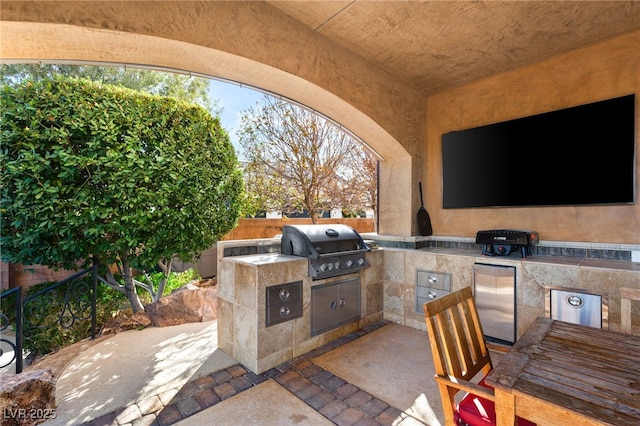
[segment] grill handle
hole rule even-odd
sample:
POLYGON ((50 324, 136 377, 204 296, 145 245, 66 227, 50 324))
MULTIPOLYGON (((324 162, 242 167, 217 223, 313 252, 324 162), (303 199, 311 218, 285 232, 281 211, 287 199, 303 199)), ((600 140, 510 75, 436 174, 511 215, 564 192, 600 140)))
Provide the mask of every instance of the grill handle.
POLYGON ((338 231, 330 228, 325 231, 325 234, 330 237, 338 237, 339 235, 338 231))
POLYGON ((337 255, 346 255, 359 254, 365 251, 369 251, 371 250, 367 247, 366 249, 358 250, 342 251, 327 253, 321 254, 320 253, 319 258, 324 258, 333 257, 337 255))

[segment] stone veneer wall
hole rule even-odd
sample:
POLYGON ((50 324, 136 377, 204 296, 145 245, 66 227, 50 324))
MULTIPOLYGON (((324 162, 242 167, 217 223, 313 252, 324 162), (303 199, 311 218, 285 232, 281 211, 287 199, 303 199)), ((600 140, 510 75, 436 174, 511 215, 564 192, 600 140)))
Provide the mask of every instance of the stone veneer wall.
MULTIPOLYGON (((308 276, 306 259, 280 255, 280 239, 224 241, 218 243, 218 343, 220 348, 255 372, 261 372, 291 358, 320 346, 382 318, 417 329, 426 330, 424 317, 415 311, 417 270, 450 273, 452 290, 473 285, 473 268, 475 263, 516 267, 516 317, 518 338, 537 316, 545 316, 549 287, 561 287, 603 294, 608 310, 608 329, 620 331, 620 287, 640 288, 640 263, 628 261, 631 252, 640 248, 634 245, 615 245, 543 242, 534 247, 534 255, 523 260, 518 253, 507 256, 483 256, 480 247, 471 239, 436 237, 397 237, 362 234, 363 238, 381 249, 373 249, 368 255, 371 267, 360 272, 362 315, 360 321, 340 327, 318 336, 310 336, 310 307, 311 287, 316 284, 308 276), (265 328, 264 300, 265 287, 289 282, 303 280, 303 317, 265 328)), ((632 332, 640 335, 640 303, 632 305, 632 332)), ((351 275, 335 278, 335 282, 351 275)))
POLYGON ((218 326, 218 347, 227 353, 257 374, 375 322, 383 318, 383 250, 373 250, 366 254, 371 266, 356 273, 315 281, 308 274, 308 259, 280 254, 280 239, 251 240, 222 241, 218 243, 218 296, 217 300, 218 326), (313 286, 341 281, 359 275, 361 282, 361 315, 360 320, 346 324, 316 336, 311 336, 311 291, 313 286), (266 287, 302 280, 302 317, 266 327, 266 287))
MULTIPOLYGON (((608 328, 615 331, 620 331, 620 287, 640 288, 640 264, 636 263, 614 260, 545 256, 533 256, 522 260, 519 255, 492 257, 482 255, 479 250, 468 250, 456 248, 433 248, 411 249, 385 248, 384 253, 384 318, 392 321, 426 331, 424 317, 415 310, 417 270, 451 273, 451 289, 454 291, 466 286, 473 286, 473 268, 475 263, 508 266, 514 266, 516 271, 516 282, 515 286, 517 333, 518 338, 537 316, 545 316, 549 288, 558 287, 602 294, 608 309, 608 328)), ((632 325, 635 333, 640 334, 640 304, 636 303, 632 308, 632 325)))
MULTIPOLYGON (((614 260, 632 262, 632 251, 640 251, 640 245, 572 242, 546 241, 541 241, 531 247, 531 254, 538 256, 567 257, 573 258, 614 260)), ((371 234, 363 234, 363 238, 369 238, 374 240, 379 247, 416 249, 435 248, 470 250, 476 250, 479 254, 484 246, 475 243, 475 238, 437 236, 421 237, 388 237, 371 234)))

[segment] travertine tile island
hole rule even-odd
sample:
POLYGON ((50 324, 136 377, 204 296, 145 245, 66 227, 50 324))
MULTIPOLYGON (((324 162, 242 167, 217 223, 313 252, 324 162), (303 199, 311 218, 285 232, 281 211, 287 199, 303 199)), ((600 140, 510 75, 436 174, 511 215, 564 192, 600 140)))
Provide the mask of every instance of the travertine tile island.
MULTIPOLYGON (((614 331, 620 330, 620 287, 640 288, 640 264, 628 261, 574 257, 533 255, 524 259, 517 255, 494 257, 485 256, 472 244, 437 244, 445 247, 406 248, 397 246, 418 245, 420 240, 437 240, 432 237, 404 237, 389 243, 390 236, 377 241, 381 245, 396 245, 372 250, 366 254, 371 267, 357 273, 315 281, 308 274, 308 259, 281 254, 279 238, 254 240, 222 241, 218 243, 218 346, 255 373, 261 373, 281 363, 354 331, 382 318, 420 330, 426 330, 423 315, 416 310, 416 292, 418 271, 423 271, 450 274, 451 291, 467 286, 473 286, 473 268, 476 263, 515 267, 515 292, 516 328, 518 338, 537 316, 547 316, 549 288, 564 287, 602 294, 608 316, 602 325, 614 331), (360 284, 360 318, 313 336, 311 321, 313 288, 347 281, 358 277, 360 284), (267 326, 267 294, 268 288, 301 281, 301 317, 267 326)), ((632 310, 632 322, 634 330, 640 328, 640 309, 635 305, 632 310)))
POLYGON ((286 361, 379 320, 383 317, 383 251, 373 250, 366 254, 371 266, 356 273, 314 281, 308 274, 308 259, 274 252, 223 257, 224 248, 254 246, 279 250, 279 239, 247 240, 218 243, 218 347, 223 350, 257 374, 265 371, 286 361), (330 330, 313 335, 311 322, 312 312, 312 290, 317 287, 353 281, 359 281, 359 319, 338 325, 330 330), (301 294, 302 316, 267 326, 268 288, 301 281, 301 294))

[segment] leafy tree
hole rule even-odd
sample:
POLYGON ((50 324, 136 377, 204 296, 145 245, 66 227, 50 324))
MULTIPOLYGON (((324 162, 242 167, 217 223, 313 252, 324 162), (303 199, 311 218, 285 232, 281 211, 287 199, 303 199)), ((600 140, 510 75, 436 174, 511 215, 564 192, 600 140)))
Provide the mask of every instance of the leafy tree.
POLYGON ((377 189, 377 173, 361 167, 361 162, 370 157, 375 164, 376 160, 365 147, 333 124, 319 115, 285 101, 266 95, 258 107, 249 109, 243 113, 240 140, 246 160, 244 164, 246 201, 244 213, 250 214, 260 210, 277 210, 287 213, 307 209, 314 224, 320 213, 334 207, 349 208, 355 210, 376 207, 363 194, 363 187, 359 184, 369 178, 377 189))
POLYGON ((217 103, 209 98, 209 79, 145 69, 110 66, 58 64, 0 64, 0 79, 3 85, 15 85, 27 80, 35 80, 50 79, 56 76, 79 77, 106 84, 120 86, 148 93, 171 97, 200 105, 208 110, 214 115, 219 115, 220 113, 217 103))
POLYGON ((164 280, 156 290, 150 280, 136 281, 133 276, 133 267, 145 271, 162 270, 168 277, 174 255, 190 262, 236 225, 240 207, 242 178, 235 154, 227 134, 204 108, 170 98, 151 95, 79 79, 55 78, 3 87, 0 94, 2 112, 0 161, 2 165, 0 242, 2 246, 2 260, 24 264, 40 264, 55 268, 78 269, 94 262, 115 267, 101 269, 100 281, 127 295, 134 313, 144 309, 136 292, 136 285, 146 288, 155 301, 163 294, 164 280), (116 278, 116 268, 121 274, 123 282, 116 278))

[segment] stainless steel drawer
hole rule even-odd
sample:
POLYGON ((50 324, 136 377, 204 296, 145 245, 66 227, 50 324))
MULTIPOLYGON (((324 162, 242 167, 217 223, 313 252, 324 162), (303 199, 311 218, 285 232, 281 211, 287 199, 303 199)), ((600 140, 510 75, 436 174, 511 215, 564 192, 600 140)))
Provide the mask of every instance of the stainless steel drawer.
POLYGON ((420 314, 424 314, 423 304, 432 300, 450 293, 451 289, 451 274, 448 273, 418 270, 416 277, 416 304, 415 311, 420 314))
POLYGON ((280 303, 272 305, 267 308, 267 322, 266 326, 277 324, 291 319, 298 318, 302 316, 302 305, 299 300, 291 303, 280 303))
POLYGON ((266 325, 267 327, 293 319, 298 318, 302 316, 302 281, 283 284, 266 288, 266 325))
POLYGON ((301 294, 302 290, 301 281, 297 282, 277 286, 267 287, 267 305, 269 306, 278 303, 286 302, 301 299, 301 294))

